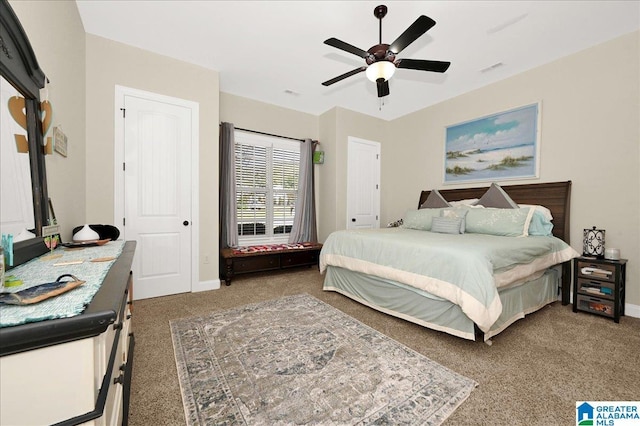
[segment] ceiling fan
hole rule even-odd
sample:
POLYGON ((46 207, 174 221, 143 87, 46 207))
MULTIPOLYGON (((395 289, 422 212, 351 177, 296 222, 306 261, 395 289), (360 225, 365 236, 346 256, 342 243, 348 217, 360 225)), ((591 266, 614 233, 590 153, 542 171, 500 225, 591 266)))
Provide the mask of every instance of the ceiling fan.
POLYGON ((359 56, 365 59, 367 66, 362 66, 322 83, 325 87, 331 85, 351 76, 366 71, 367 78, 377 84, 378 97, 383 97, 389 95, 389 87, 388 80, 394 73, 396 68, 400 68, 443 73, 449 68, 450 62, 435 61, 431 60, 401 59, 395 56, 436 24, 434 20, 426 16, 422 15, 412 24, 390 45, 382 43, 382 19, 387 15, 387 8, 384 4, 374 8, 374 15, 379 21, 379 44, 375 45, 366 51, 335 38, 329 38, 323 42, 331 46, 359 56))

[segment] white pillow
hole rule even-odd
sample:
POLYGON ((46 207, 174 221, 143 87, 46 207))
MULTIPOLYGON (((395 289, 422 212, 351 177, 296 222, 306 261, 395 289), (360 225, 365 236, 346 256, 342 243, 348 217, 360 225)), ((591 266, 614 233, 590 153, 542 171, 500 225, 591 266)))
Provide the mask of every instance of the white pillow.
POLYGON ((457 201, 450 201, 449 204, 453 207, 462 207, 460 206, 467 207, 479 208, 483 208, 485 207, 481 205, 477 205, 478 199, 479 198, 475 198, 471 199, 465 199, 457 201))

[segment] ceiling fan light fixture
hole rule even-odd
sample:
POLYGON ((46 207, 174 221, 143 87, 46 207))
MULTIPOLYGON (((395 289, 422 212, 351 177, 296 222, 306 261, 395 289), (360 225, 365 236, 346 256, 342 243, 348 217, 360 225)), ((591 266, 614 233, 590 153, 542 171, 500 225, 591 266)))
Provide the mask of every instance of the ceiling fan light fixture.
POLYGON ((393 75, 397 67, 391 62, 384 60, 381 61, 375 62, 369 65, 366 70, 366 76, 370 81, 375 82, 381 78, 386 81, 390 79, 393 75))

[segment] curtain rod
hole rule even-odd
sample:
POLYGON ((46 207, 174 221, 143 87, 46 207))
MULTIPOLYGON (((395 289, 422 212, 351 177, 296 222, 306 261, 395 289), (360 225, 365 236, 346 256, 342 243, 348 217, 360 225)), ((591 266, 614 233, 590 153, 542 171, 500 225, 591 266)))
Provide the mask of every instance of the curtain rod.
POLYGON ((285 136, 274 134, 259 131, 247 129, 236 127, 233 129, 237 130, 249 132, 268 136, 276 137, 304 142, 305 142, 305 139, 301 139, 285 136))

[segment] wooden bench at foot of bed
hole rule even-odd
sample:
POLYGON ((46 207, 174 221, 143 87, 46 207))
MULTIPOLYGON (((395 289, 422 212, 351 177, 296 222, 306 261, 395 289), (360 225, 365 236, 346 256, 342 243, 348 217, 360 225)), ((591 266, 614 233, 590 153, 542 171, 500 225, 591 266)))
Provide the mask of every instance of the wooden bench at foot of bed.
POLYGON ((284 269, 293 267, 317 265, 322 244, 318 243, 304 243, 302 247, 290 248, 285 248, 274 250, 252 251, 242 251, 231 248, 222 249, 220 252, 220 271, 221 279, 225 280, 226 285, 229 286, 234 276, 240 274, 284 269))

